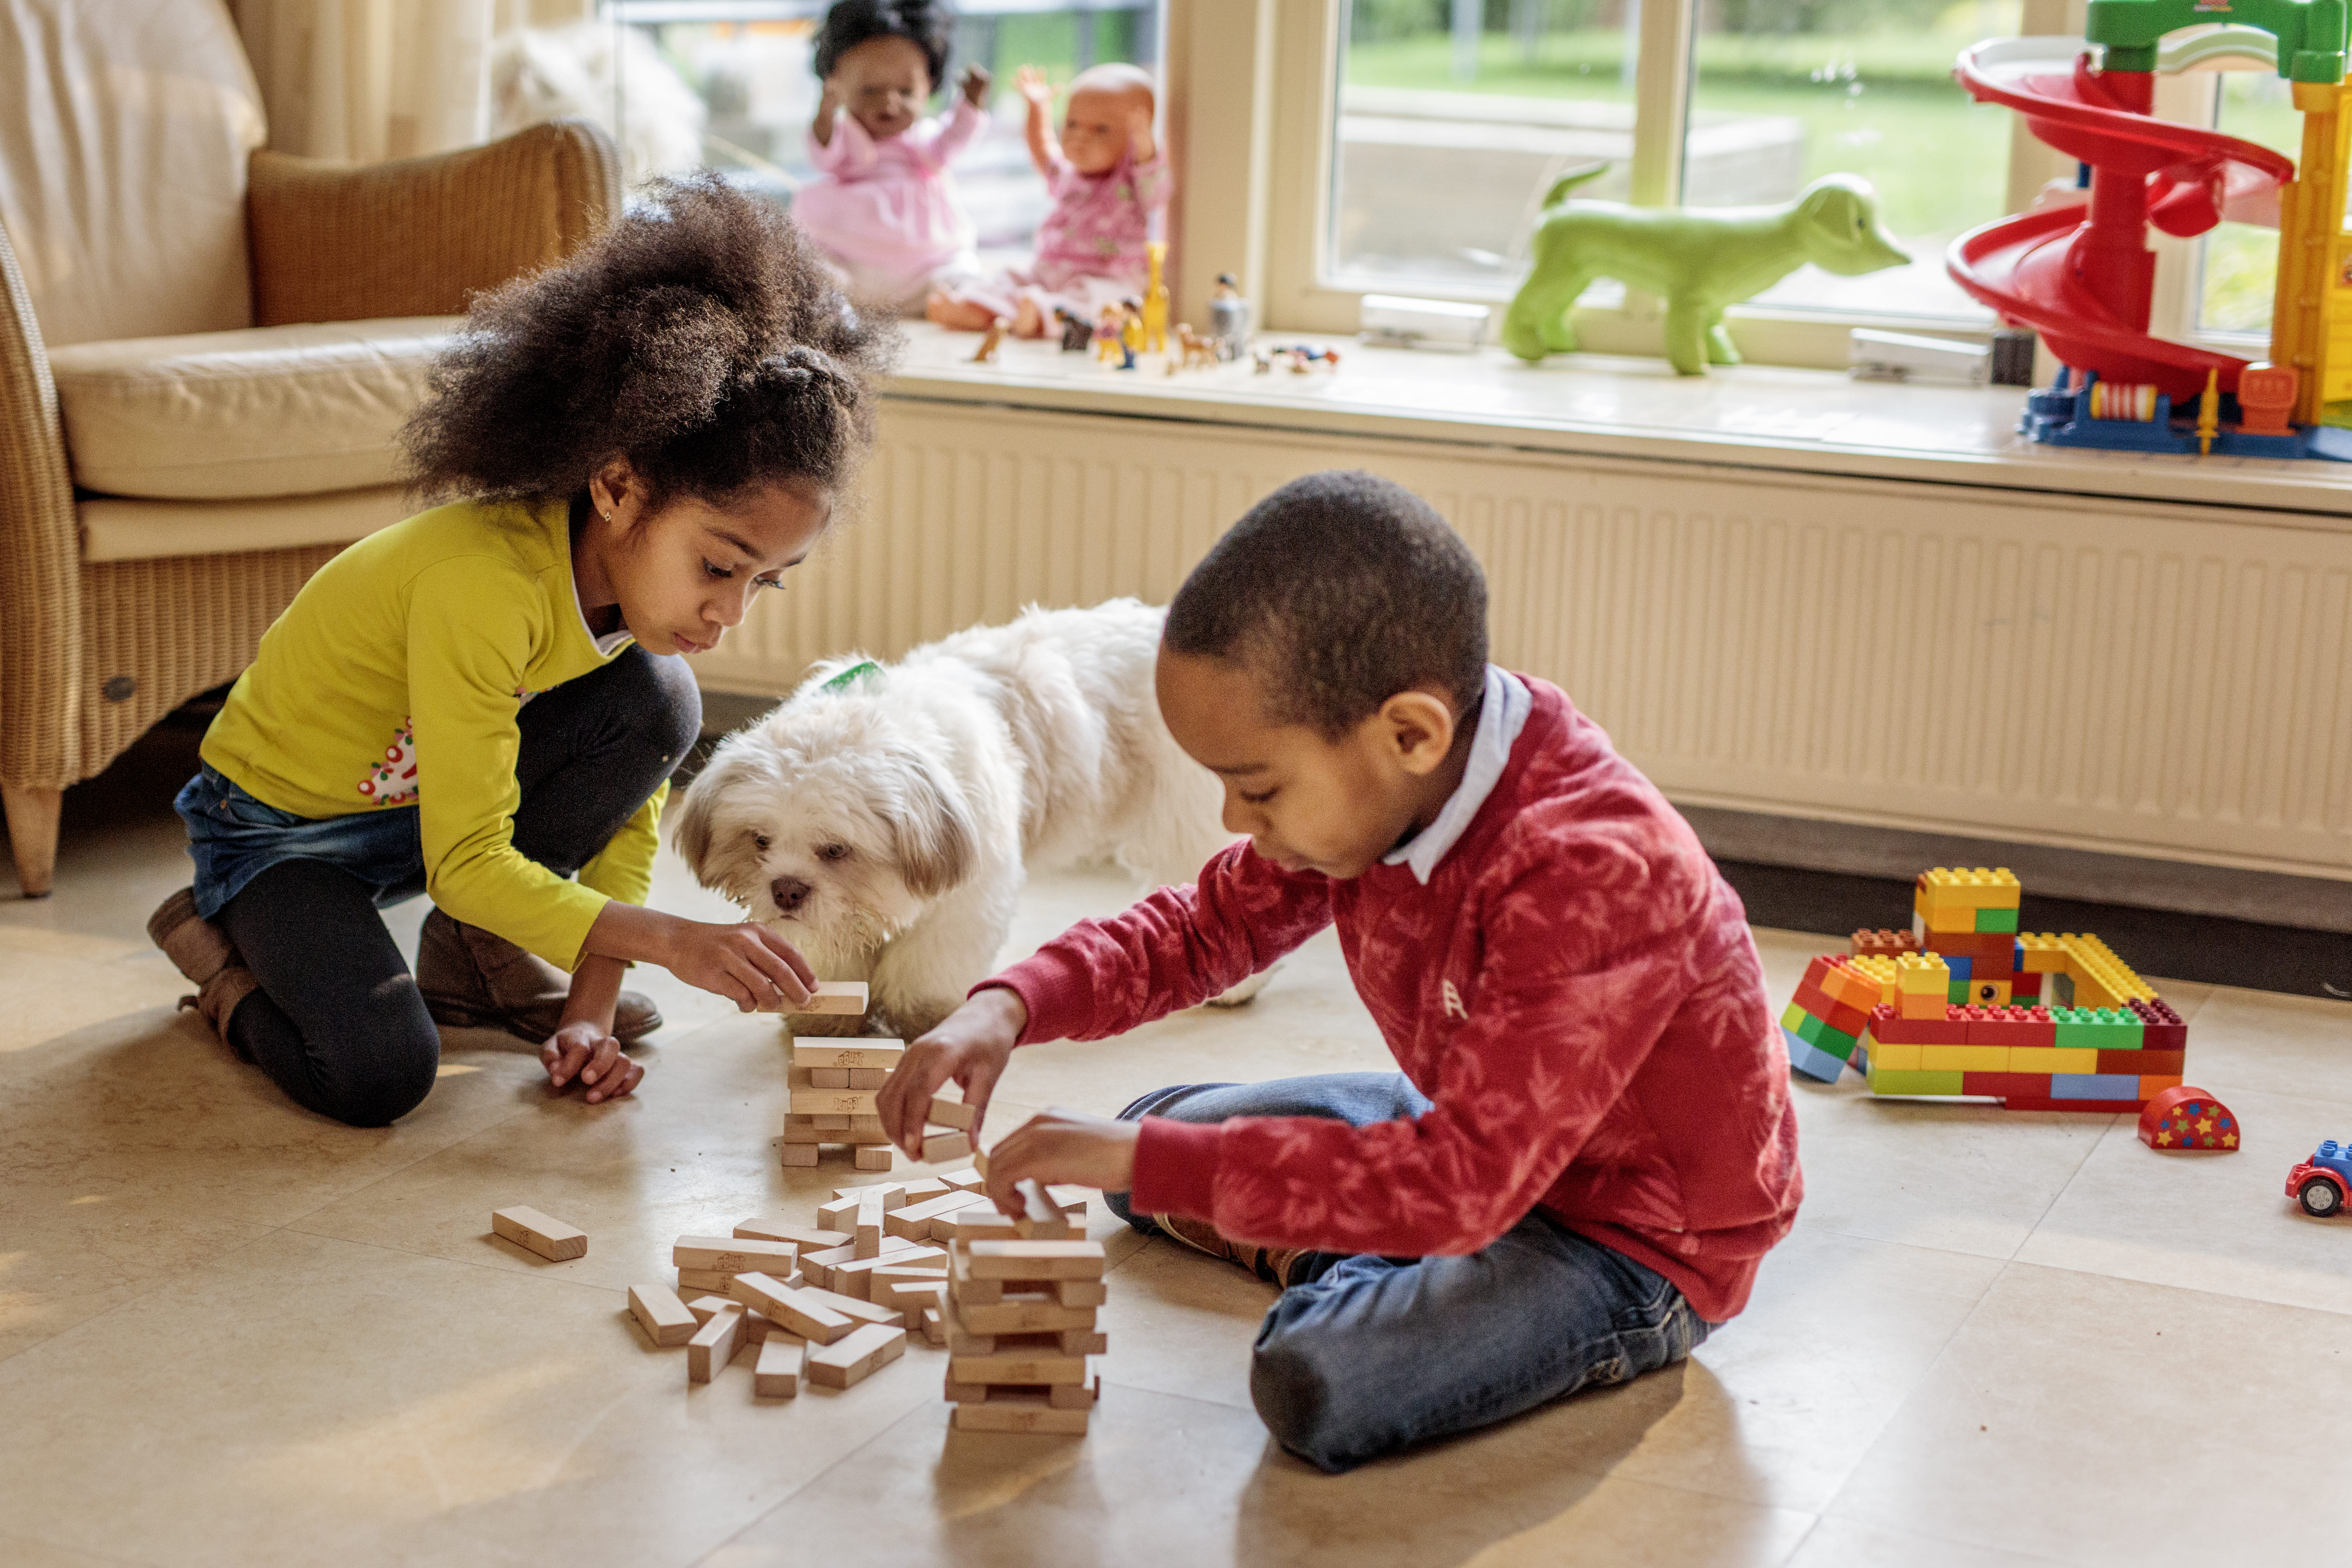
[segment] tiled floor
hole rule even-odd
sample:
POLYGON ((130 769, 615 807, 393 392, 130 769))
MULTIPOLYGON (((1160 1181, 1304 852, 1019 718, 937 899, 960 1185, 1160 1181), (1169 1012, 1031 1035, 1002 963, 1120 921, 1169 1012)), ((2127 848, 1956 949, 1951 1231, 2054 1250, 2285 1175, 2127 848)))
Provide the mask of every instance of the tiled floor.
MULTIPOLYGON (((649 973, 669 1017, 635 1100, 594 1110, 543 1091, 533 1056, 495 1034, 455 1032, 433 1097, 394 1130, 355 1132, 305 1115, 171 1007, 182 985, 140 935, 145 912, 184 875, 174 824, 151 811, 73 833, 53 900, 0 906, 0 1561, 30 1568, 110 1563, 1033 1564, 1732 1563, 1977 1568, 2036 1563, 2294 1564, 2339 1555, 2352 1538, 2352 1223, 2303 1219, 2279 1191, 2285 1168, 2323 1137, 2352 1135, 2352 1006, 2197 986, 2167 988, 2192 1025, 2193 1079, 2228 1097, 2249 1122, 2242 1154, 2166 1160, 2138 1145, 2126 1121, 1872 1102, 1854 1083, 1799 1089, 1810 1194, 1797 1232, 1768 1260, 1752 1309, 1677 1370, 1334 1479, 1274 1451, 1247 1399, 1247 1347, 1271 1291, 1234 1271, 1093 1220, 1113 1248, 1105 1403, 1087 1439, 948 1437, 940 1354, 920 1347, 856 1390, 759 1404, 741 1368, 689 1390, 678 1352, 648 1350, 624 1313, 625 1282, 660 1275, 671 1237, 762 1212, 805 1212, 846 1169, 779 1170, 780 1030, 649 973), (588 1258, 548 1266, 484 1238, 488 1208, 537 1203, 593 1232, 588 1258)), ((1291 962, 1247 1010, 1179 1017, 1117 1043, 1024 1050, 999 1104, 1112 1109, 1159 1082, 1381 1066, 1386 1060, 1327 936, 1291 962)), ((1120 900, 1117 882, 1077 876, 1033 889, 1015 941, 1120 900)), ((1819 937, 1759 932, 1776 993, 1786 994, 1819 937)), ((656 896, 667 908, 722 912, 666 858, 656 896)), ((412 943, 422 904, 394 912, 412 943)))

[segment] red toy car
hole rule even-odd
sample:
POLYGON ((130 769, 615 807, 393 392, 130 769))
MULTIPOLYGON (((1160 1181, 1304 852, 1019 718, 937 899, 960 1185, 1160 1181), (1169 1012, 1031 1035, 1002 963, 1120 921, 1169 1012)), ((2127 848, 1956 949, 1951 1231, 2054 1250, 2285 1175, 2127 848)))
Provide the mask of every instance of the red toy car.
POLYGON ((2296 1165, 2287 1175, 2285 1194, 2297 1199, 2305 1213, 2317 1217, 2331 1217, 2343 1212, 2352 1193, 2352 1150, 2331 1140, 2322 1142, 2311 1160, 2296 1165))

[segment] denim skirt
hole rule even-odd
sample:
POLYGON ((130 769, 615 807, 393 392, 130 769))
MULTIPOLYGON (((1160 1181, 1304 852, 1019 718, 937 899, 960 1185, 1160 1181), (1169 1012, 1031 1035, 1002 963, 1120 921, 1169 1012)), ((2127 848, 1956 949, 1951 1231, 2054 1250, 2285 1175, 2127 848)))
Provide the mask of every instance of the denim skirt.
POLYGON ((397 902, 425 891, 418 806, 384 806, 328 818, 307 818, 266 805, 206 764, 178 794, 173 805, 188 828, 195 868, 194 898, 197 915, 209 920, 262 871, 281 861, 308 858, 336 866, 373 887, 378 906, 397 902))

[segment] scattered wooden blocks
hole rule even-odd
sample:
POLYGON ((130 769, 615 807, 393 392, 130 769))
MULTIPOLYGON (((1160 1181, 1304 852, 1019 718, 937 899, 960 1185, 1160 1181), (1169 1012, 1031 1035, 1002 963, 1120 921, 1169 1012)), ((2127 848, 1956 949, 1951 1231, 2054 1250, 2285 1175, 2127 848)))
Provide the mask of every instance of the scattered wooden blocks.
POLYGON ((955 1189, 948 1182, 933 1177, 923 1177, 900 1184, 900 1191, 905 1203, 911 1204, 943 1195, 955 1189))
MULTIPOLYGON (((984 1184, 984 1173, 976 1167, 944 1173, 938 1179, 946 1185, 966 1190, 976 1190, 984 1184)), ((980 1157, 975 1153, 975 1162, 980 1157)))
POLYGON ((977 1204, 986 1204, 985 1194, 965 1192, 954 1192, 897 1210, 885 1216, 885 1227, 890 1234, 910 1238, 928 1239, 932 1236, 932 1220, 977 1204))
POLYGON ((800 1015, 848 1015, 862 1016, 868 1008, 869 987, 866 982, 820 981, 816 984, 808 1001, 797 1006, 782 1007, 775 1010, 800 1015))
POLYGON ((860 1201, 854 1190, 849 1195, 837 1197, 830 1202, 820 1205, 817 1210, 818 1224, 826 1229, 845 1233, 845 1244, 855 1241, 856 1215, 860 1201))
POLYGON ((794 1241, 758 1238, 699 1237, 680 1237, 673 1247, 673 1264, 679 1268, 712 1271, 731 1275, 757 1271, 787 1277, 794 1271, 800 1247, 794 1241))
POLYGON ((847 1335, 856 1324, 853 1319, 829 1309, 820 1299, 824 1292, 796 1289, 761 1274, 750 1274, 735 1280, 733 1289, 735 1300, 754 1309, 788 1331, 820 1343, 830 1343, 847 1335))
POLYGON ((732 1233, 737 1237, 793 1242, 804 1252, 823 1250, 850 1244, 854 1238, 851 1234, 842 1230, 761 1219, 750 1219, 738 1224, 732 1233))
POLYGON ((859 1259, 877 1258, 883 1234, 883 1223, 886 1211, 886 1199, 893 1194, 878 1189, 861 1194, 854 1217, 854 1256, 859 1259))
POLYGON ((551 1261, 562 1261, 584 1256, 589 1242, 586 1233, 555 1219, 532 1207, 518 1205, 492 1211, 493 1234, 551 1261))
POLYGON ((925 1308, 921 1314, 922 1328, 926 1340, 935 1347, 943 1347, 947 1342, 947 1331, 945 1326, 943 1309, 939 1308, 925 1308))
POLYGON ((629 1288, 629 1310, 656 1346, 665 1347, 687 1343, 696 1333, 699 1321, 675 1292, 661 1285, 634 1285, 629 1288))
POLYGON ((807 1376, 812 1384, 846 1389, 903 1354, 908 1338, 904 1329, 868 1323, 837 1342, 810 1352, 807 1362, 807 1376))
POLYGON ((1024 1212, 1013 1215, 1016 1233, 1024 1238, 1057 1239, 1076 1235, 1076 1228, 1059 1207, 1047 1195, 1042 1184, 1033 1179, 1019 1183, 1015 1189, 1024 1206, 1024 1212))
POLYGON ((731 1303, 713 1314, 688 1342, 689 1383, 709 1383, 717 1370, 730 1363, 742 1341, 746 1310, 740 1303, 731 1303))
POLYGON ((736 1273, 728 1271, 681 1268, 677 1270, 678 1288, 681 1292, 710 1292, 726 1294, 736 1273))
POLYGON ((784 1332, 771 1333, 761 1347, 753 1370, 754 1396, 764 1398, 791 1398, 796 1396, 806 1351, 806 1341, 784 1332))

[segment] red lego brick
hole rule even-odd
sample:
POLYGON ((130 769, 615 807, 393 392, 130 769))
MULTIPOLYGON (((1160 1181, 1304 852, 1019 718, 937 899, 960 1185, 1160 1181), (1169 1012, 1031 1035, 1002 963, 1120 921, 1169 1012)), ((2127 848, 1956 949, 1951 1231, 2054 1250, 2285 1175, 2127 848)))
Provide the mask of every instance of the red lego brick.
POLYGON ((1877 930, 1858 930, 1852 934, 1850 952, 1853 956, 1891 956, 1917 951, 1916 940, 1908 930, 1898 931, 1881 928, 1877 930))
POLYGON ((2003 1109, 2021 1110, 2053 1110, 2110 1113, 2137 1113, 2143 1109, 2143 1102, 2137 1100, 2101 1100, 2011 1098, 2003 1102, 2003 1109))
POLYGON ((2097 1053, 2095 1071, 2102 1074, 2129 1073, 2138 1076, 2179 1075, 2185 1071, 2185 1051, 2103 1050, 2097 1053))
POLYGON ((2128 1009, 2142 1021, 2144 1048, 2150 1050, 2185 1050, 2187 1027, 2174 1009, 2159 998, 2155 1000, 2134 998, 2127 1002, 2128 1009))
POLYGON ((2242 1132, 2234 1113, 2205 1089, 2185 1085, 2161 1090, 2149 1099, 2140 1114, 2137 1135, 2158 1152, 2225 1152, 2239 1148, 2242 1132))
POLYGON ((2047 1098, 2051 1088, 2051 1074, 1972 1072, 1963 1074, 1963 1093, 2007 1099, 2017 1096, 2047 1098))

